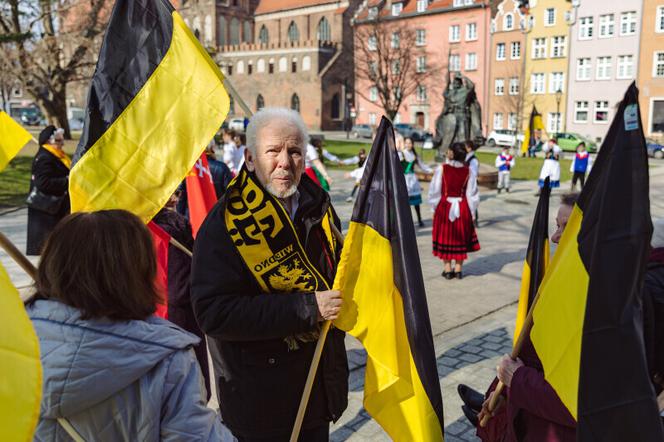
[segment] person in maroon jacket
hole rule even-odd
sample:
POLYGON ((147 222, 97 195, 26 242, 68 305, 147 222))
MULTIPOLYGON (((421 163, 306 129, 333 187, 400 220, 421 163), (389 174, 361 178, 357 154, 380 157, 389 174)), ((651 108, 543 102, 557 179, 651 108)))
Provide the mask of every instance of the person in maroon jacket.
MULTIPOLYGON (((528 336, 519 356, 515 361, 508 355, 503 356, 497 367, 497 378, 491 386, 477 418, 480 422, 486 413, 492 417, 486 427, 478 426, 477 435, 485 442, 501 441, 506 442, 576 442, 576 422, 551 386, 544 378, 543 367, 528 336), (499 399, 493 411, 488 410, 494 391, 498 379, 507 387, 499 399)), ((556 219, 557 229, 551 237, 551 242, 558 243, 566 226, 579 193, 563 194, 556 219)))

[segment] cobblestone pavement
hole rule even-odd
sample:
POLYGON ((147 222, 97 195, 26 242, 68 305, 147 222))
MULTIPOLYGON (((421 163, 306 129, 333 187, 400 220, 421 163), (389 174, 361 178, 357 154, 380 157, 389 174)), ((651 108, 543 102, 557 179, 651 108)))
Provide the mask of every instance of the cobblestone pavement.
MULTIPOLYGON (((481 391, 485 390, 493 379, 498 358, 510 349, 522 267, 531 223, 537 201, 534 195, 536 182, 515 182, 511 193, 499 195, 494 191, 482 190, 478 235, 482 249, 471 255, 464 268, 464 280, 447 281, 441 278, 442 264, 431 255, 431 211, 427 205, 421 207, 426 227, 417 229, 417 241, 426 289, 444 405, 446 441, 475 441, 474 431, 462 414, 456 388, 459 383, 464 383, 481 391)), ((388 440, 387 436, 362 407, 362 396, 365 354, 358 342, 349 337, 347 341, 348 356, 351 369, 349 405, 343 416, 331 429, 331 440, 336 441, 388 440)), ((331 171, 333 181, 331 195, 332 201, 346 229, 352 212, 352 204, 345 201, 354 183, 339 171, 331 171)), ((27 210, 23 209, 9 211, 0 209, 0 229, 24 251, 27 210)), ((650 168, 652 216, 656 218, 664 217, 664 163, 660 162, 650 168)), ((31 280, 0 250, 0 258, 18 287, 27 287, 31 280)), ((554 227, 559 195, 564 191, 559 189, 554 192, 551 203, 550 230, 554 227)), ((567 190, 569 183, 563 183, 563 188, 567 190)))

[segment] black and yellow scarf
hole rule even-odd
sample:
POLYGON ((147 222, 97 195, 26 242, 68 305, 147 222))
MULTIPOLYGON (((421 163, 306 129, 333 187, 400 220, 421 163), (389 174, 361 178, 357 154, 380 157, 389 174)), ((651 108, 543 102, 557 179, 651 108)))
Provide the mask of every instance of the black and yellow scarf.
MULTIPOLYGON (((263 294, 276 293, 311 292, 330 289, 329 284, 309 259, 288 213, 279 200, 264 189, 255 176, 243 167, 237 177, 231 182, 227 191, 224 215, 226 228, 234 244, 247 267, 255 278, 263 294)), ((322 220, 322 227, 331 250, 336 250, 336 240, 331 229, 331 209, 328 209, 322 220)), ((318 337, 318 331, 285 338, 290 349, 298 349, 297 340, 304 342, 315 341, 318 337)))
POLYGON ((43 144, 42 147, 49 152, 55 156, 67 169, 71 169, 71 160, 69 156, 63 151, 50 144, 43 144))

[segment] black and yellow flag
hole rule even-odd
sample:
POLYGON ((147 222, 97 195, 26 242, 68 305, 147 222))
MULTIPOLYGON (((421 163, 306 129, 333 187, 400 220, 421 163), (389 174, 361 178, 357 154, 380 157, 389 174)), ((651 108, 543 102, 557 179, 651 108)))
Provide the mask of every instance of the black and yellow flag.
POLYGON ((664 439, 653 388, 649 378, 644 351, 640 290, 642 285, 652 231, 649 203, 649 187, 648 164, 639 111, 637 87, 632 83, 619 107, 588 180, 573 211, 540 289, 539 299, 534 309, 534 322, 531 339, 544 368, 545 377, 578 423, 577 441, 660 441, 664 439))
POLYGON ((542 281, 548 265, 550 252, 548 232, 549 208, 549 202, 551 190, 549 186, 550 177, 547 177, 541 190, 531 229, 527 252, 522 274, 520 294, 515 325, 514 342, 516 343, 522 329, 529 310, 536 295, 539 287, 542 281))
POLYGON ((116 0, 103 42, 89 92, 84 131, 74 158, 69 187, 72 211, 87 211, 116 208, 130 210, 147 222, 161 209, 192 167, 225 118, 229 108, 229 97, 223 86, 223 77, 216 65, 167 0, 116 0))
POLYGON ((524 139, 522 143, 521 150, 521 154, 526 155, 528 152, 529 148, 533 147, 537 142, 536 135, 538 131, 541 133, 544 131, 544 126, 541 114, 537 110, 534 105, 529 118, 529 124, 525 131, 524 135, 524 139))
POLYGON ((404 176, 395 146, 393 128, 387 119, 383 117, 368 159, 345 242, 334 287, 343 292, 344 303, 340 315, 334 325, 359 339, 367 351, 364 394, 364 408, 395 441, 439 441, 443 439, 443 408, 429 316, 415 233, 404 176))

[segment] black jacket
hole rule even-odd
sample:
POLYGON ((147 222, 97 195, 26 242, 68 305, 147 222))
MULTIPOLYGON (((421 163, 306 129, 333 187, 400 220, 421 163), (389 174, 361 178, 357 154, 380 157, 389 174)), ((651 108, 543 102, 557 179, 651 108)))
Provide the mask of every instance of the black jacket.
MULTIPOLYGON (((194 315, 190 297, 191 281, 191 257, 170 243, 168 249, 167 291, 168 295, 168 320, 189 332, 201 338, 201 342, 193 348, 202 371, 209 400, 210 394, 210 379, 207 349, 203 333, 197 323, 194 315)), ((163 208, 152 220, 172 237, 189 250, 193 250, 193 241, 191 226, 185 217, 172 210, 163 208)))
POLYGON ((655 388, 658 395, 662 390, 661 384, 664 380, 664 263, 660 262, 650 262, 644 279, 643 294, 644 324, 644 338, 649 372, 652 379, 658 378, 659 382, 655 383, 655 388))
MULTIPOLYGON (((316 343, 299 343, 299 349, 289 351, 284 337, 315 330, 318 320, 317 304, 314 293, 262 294, 254 277, 247 268, 225 229, 223 214, 225 195, 210 212, 199 232, 195 243, 192 276, 192 302, 199 325, 208 336, 212 355, 222 419, 237 437, 267 437, 271 440, 288 440, 293 424, 316 343)), ((348 384, 348 371, 343 332, 332 327, 327 339, 303 424, 304 429, 317 427, 338 419, 347 406, 348 384)), ((335 251, 333 269, 328 262, 328 246, 320 222, 329 206, 329 196, 303 174, 299 189, 300 199, 294 222, 299 237, 311 261, 331 286, 335 275, 339 249, 335 251)), ((335 215, 335 225, 340 223, 335 215)))
MULTIPOLYGON (((40 147, 32 162, 32 172, 30 184, 30 191, 35 185, 39 191, 46 194, 58 196, 67 195, 69 169, 54 155, 45 149, 40 147)), ((70 212, 69 198, 66 198, 59 212, 53 215, 34 209, 28 209, 27 245, 26 249, 27 255, 39 255, 44 242, 57 223, 70 212)))

